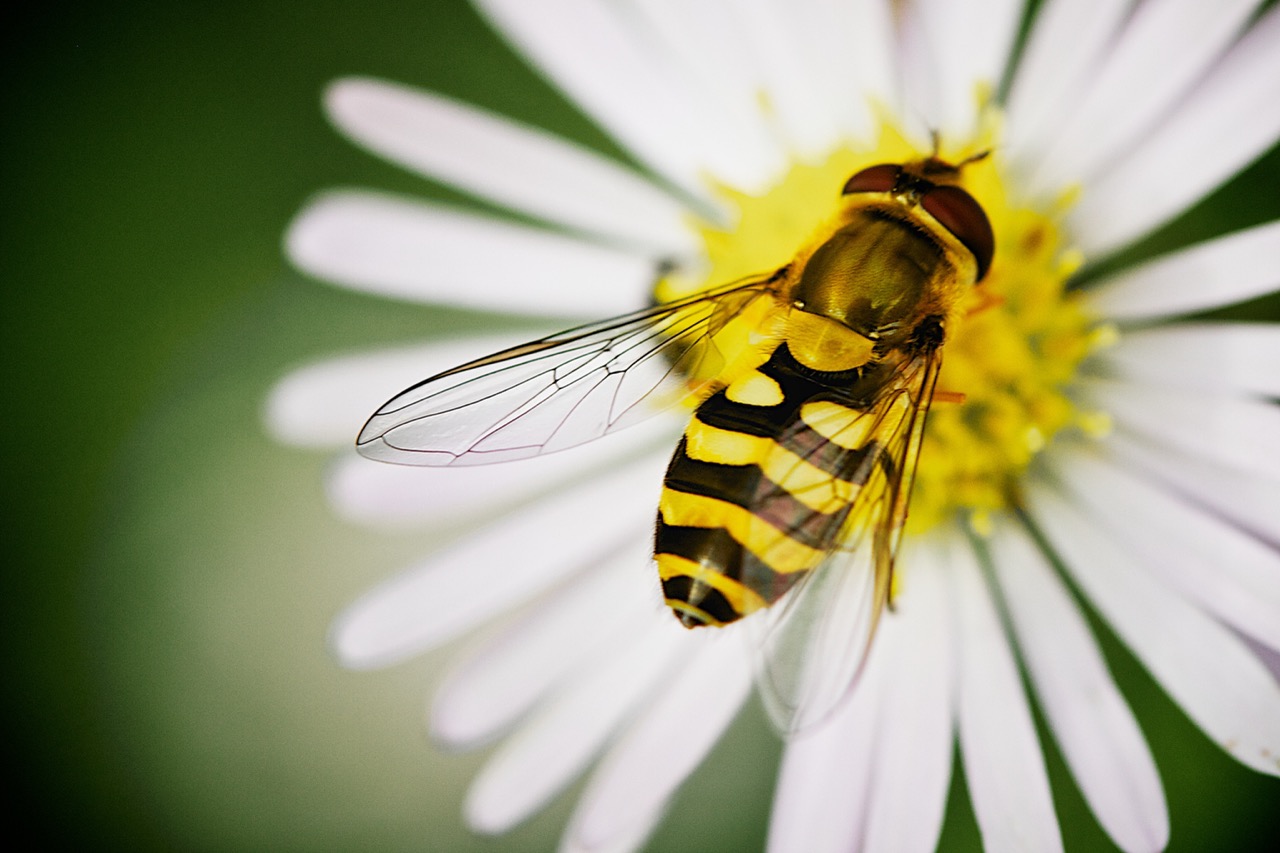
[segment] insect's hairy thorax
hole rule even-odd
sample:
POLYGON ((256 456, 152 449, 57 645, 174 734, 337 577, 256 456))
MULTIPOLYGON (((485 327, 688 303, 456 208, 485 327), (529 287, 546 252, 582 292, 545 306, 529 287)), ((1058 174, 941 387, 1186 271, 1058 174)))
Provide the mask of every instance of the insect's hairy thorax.
POLYGON ((802 310, 837 322, 846 329, 874 342, 880 354, 908 344, 920 323, 929 317, 948 318, 976 275, 972 257, 942 230, 909 206, 895 201, 852 199, 832 232, 818 240, 808 255, 801 255, 786 289, 793 304, 802 310))

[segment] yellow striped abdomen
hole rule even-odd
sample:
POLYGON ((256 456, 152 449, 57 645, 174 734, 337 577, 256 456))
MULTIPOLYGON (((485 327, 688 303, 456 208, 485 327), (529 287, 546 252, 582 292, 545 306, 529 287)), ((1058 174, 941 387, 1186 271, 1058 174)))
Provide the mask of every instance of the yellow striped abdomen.
POLYGON ((839 544, 853 500, 876 466, 887 459, 866 434, 858 387, 874 387, 874 367, 822 372, 800 362, 785 342, 758 368, 744 374, 700 404, 668 467, 656 526, 655 553, 667 603, 686 626, 725 624, 774 603, 839 544))

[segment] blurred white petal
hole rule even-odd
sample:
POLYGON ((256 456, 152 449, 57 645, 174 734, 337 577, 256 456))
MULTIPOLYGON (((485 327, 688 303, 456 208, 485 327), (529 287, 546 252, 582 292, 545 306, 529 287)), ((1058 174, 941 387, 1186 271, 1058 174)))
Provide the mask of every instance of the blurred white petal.
POLYGON ((515 47, 617 141, 656 172, 694 196, 705 198, 707 174, 738 185, 755 186, 770 176, 757 173, 759 164, 737 156, 732 139, 713 119, 716 105, 703 103, 657 52, 620 18, 621 9, 592 0, 545 0, 536 4, 512 0, 477 0, 477 6, 515 47))
POLYGON ((971 548, 958 537, 952 537, 947 551, 958 622, 958 727, 965 776, 986 851, 1057 851, 1063 848, 1041 751, 1030 710, 1014 658, 989 591, 971 548))
POLYGON ((966 139, 975 131, 981 96, 993 100, 1001 83, 1020 19, 1021 3, 1017 0, 914 0, 908 11, 908 26, 919 30, 917 35, 930 60, 932 78, 928 100, 916 103, 917 108, 927 104, 924 117, 931 129, 939 132, 943 141, 966 139))
POLYGON ((1127 382, 1094 379, 1079 383, 1088 404, 1107 413, 1119 424, 1137 431, 1160 442, 1256 475, 1280 479, 1280 407, 1266 402, 1221 394, 1185 393, 1127 382))
POLYGON ((681 256, 695 249, 680 203, 637 174, 589 150, 551 134, 440 95, 374 79, 348 78, 333 83, 326 94, 326 105, 333 121, 357 143, 391 160, 461 190, 531 216, 658 253, 681 256))
POLYGON ((1105 364, 1128 380, 1191 390, 1232 391, 1280 398, 1280 324, 1270 323, 1189 323, 1144 329, 1125 333, 1117 344, 1103 352, 1105 364))
POLYGON ((1137 145, 1086 185, 1079 203, 1068 212, 1068 220, 1080 248, 1093 257, 1127 244, 1171 219, 1261 156, 1280 136, 1280 59, 1280 7, 1272 7, 1192 91, 1184 103, 1137 145))
POLYGON ((896 665, 889 650, 876 648, 851 696, 828 718, 790 738, 779 773, 769 829, 768 849, 775 852, 798 851, 829 853, 857 849, 864 834, 873 775, 881 706, 889 669, 896 665))
POLYGON ((455 208, 362 191, 342 191, 321 196, 299 214, 286 237, 289 256, 303 271, 354 289, 382 295, 467 308, 539 316, 599 318, 628 312, 647 303, 658 272, 654 258, 596 244, 566 235, 465 212, 455 208))
POLYGON ((835 123, 846 135, 859 140, 872 140, 878 123, 873 105, 897 107, 892 58, 895 46, 890 10, 884 0, 814 0, 804 3, 787 5, 785 14, 795 27, 795 36, 803 43, 802 56, 807 62, 816 98, 835 123))
POLYGON ((457 662, 437 691, 430 712, 431 734, 452 747, 470 747, 488 740, 526 713, 534 704, 568 677, 583 675, 593 663, 615 654, 619 646, 639 642, 661 603, 656 573, 646 570, 651 562, 651 547, 648 535, 624 545, 597 568, 577 578, 495 636, 490 637, 457 662))
POLYGON ((558 696, 498 749, 474 781, 467 798, 465 810, 469 825, 480 832, 503 833, 544 806, 552 797, 575 780, 612 735, 652 693, 661 690, 688 639, 670 615, 652 610, 648 613, 647 630, 634 634, 628 647, 614 658, 600 661, 558 696))
POLYGON ((662 473, 656 457, 605 473, 596 480, 559 493, 517 515, 507 517, 469 535, 366 593, 338 616, 333 625, 331 641, 340 660, 348 667, 363 669, 389 665, 448 641, 572 574, 606 558, 650 523, 649 519, 657 501, 662 473), (599 507, 610 507, 609 513, 600 514, 599 507))
POLYGON ((1163 318, 1232 304, 1280 289, 1280 222, 1272 222, 1201 243, 1149 261, 1105 279, 1085 292, 1090 308, 1100 316, 1120 321, 1136 321, 1163 318))
POLYGON ((726 14, 723 2, 672 3, 668 0, 635 0, 636 11, 642 24, 650 28, 658 48, 669 52, 671 62, 720 109, 719 120, 734 138, 734 156, 756 162, 752 170, 762 177, 783 175, 788 165, 786 154, 768 118, 761 111, 757 73, 734 16, 726 14))
POLYGON ((1026 174, 1037 164, 1045 147, 1073 114, 1075 106, 1083 95, 1131 8, 1131 0, 1046 0, 1039 9, 1013 79, 1006 107, 1006 133, 1002 151, 1022 174, 1026 174))
MULTIPOLYGON (((1235 40, 1257 4, 1257 0, 1223 0, 1211 4, 1197 0, 1168 0, 1138 4, 1091 76, 1089 88, 1077 104, 1054 104, 1066 119, 1039 155, 1041 167, 1033 183, 1033 190, 1052 191, 1082 180, 1091 189, 1098 173, 1160 131, 1152 128, 1172 110, 1185 93, 1203 78, 1206 70, 1235 40)), ((1063 52, 1075 49, 1073 44, 1062 44, 1063 52)), ((1182 183, 1181 171, 1174 182, 1182 183)))
POLYGON ((1280 651, 1280 553, 1232 526, 1142 480, 1086 453, 1063 453, 1055 459, 1054 470, 1080 504, 1090 509, 1096 523, 1110 529, 1117 539, 1142 561, 1146 568, 1223 621, 1272 648, 1280 651))
POLYGON ((1143 472, 1148 478, 1162 481, 1177 490, 1188 500, 1199 502, 1233 522, 1268 540, 1273 546, 1280 547, 1280 481, 1259 478, 1246 471, 1231 469, 1205 459, 1199 454, 1189 454, 1153 446, 1122 431, 1117 431, 1107 438, 1106 448, 1120 461, 1143 472))
POLYGON ((839 139, 839 128, 833 111, 823 99, 813 59, 814 45, 804 43, 790 6, 785 8, 775 0, 738 0, 734 7, 753 56, 761 86, 760 90, 792 151, 804 160, 824 156, 839 139))
POLYGON ((891 669, 884 692, 867 811, 864 849, 872 853, 928 853, 936 848, 942 827, 952 770, 955 664, 952 646, 954 636, 947 579, 941 560, 932 547, 911 548, 906 543, 901 563, 902 587, 893 612, 885 617, 878 642, 890 642, 889 649, 877 649, 891 669))
POLYGON ((1029 491, 1029 511, 1099 612, 1186 714, 1217 744, 1243 764, 1269 774, 1280 775, 1280 685, 1242 639, 1141 568, 1091 520, 1057 494, 1037 485, 1029 491))
POLYGON ((274 438, 284 443, 317 448, 354 447, 355 437, 373 412, 394 395, 427 377, 471 360, 541 336, 550 330, 535 329, 438 341, 422 346, 330 358, 295 370, 276 383, 267 396, 265 421, 274 438))
POLYGON ((1169 838, 1168 814, 1157 768, 1132 712, 1116 687, 1087 622, 1064 584, 1020 525, 1006 521, 990 540, 992 562, 1026 667, 1054 735, 1092 811, 1117 845, 1129 853, 1164 850, 1169 838))
POLYGON ((606 756, 593 774, 565 833, 571 844, 592 851, 609 845, 616 836, 629 836, 637 826, 656 816, 675 790, 700 763, 730 723, 748 696, 751 683, 751 668, 746 641, 736 625, 712 631, 702 629, 683 644, 687 656, 669 683, 606 756))

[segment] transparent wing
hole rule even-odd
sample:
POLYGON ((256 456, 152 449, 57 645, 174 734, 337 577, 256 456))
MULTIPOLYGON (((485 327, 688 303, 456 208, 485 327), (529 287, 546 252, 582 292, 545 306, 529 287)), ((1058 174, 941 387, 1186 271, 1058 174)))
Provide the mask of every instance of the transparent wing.
MULTIPOLYGON (((754 640, 760 647, 758 682, 764 702, 776 727, 786 735, 802 731, 826 719, 849 694, 864 666, 880 619, 892 595, 894 562, 901 536, 926 417, 940 365, 940 351, 934 350, 905 361, 891 376, 866 410, 827 430, 831 444, 814 446, 814 455, 847 446, 859 446, 867 452, 843 454, 848 461, 837 467, 827 488, 866 477, 843 514, 822 513, 828 524, 838 524, 828 558, 798 580, 776 605, 752 616, 754 640)), ((823 483, 811 481, 813 467, 808 468, 809 490, 823 489, 823 483)), ((813 517, 798 517, 795 525, 813 524, 813 517)))
POLYGON ((369 419, 357 439, 357 450, 370 458, 410 465, 439 466, 480 464, 524 458, 576 446, 637 422, 700 392, 724 366, 717 335, 750 306, 773 293, 779 272, 616 318, 583 326, 511 348, 432 376, 392 398, 369 419))

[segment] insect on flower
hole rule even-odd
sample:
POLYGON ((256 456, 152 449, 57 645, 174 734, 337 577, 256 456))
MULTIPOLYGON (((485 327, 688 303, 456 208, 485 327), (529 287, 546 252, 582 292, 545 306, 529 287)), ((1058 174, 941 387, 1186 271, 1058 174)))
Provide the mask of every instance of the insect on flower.
POLYGON ((788 264, 770 273, 507 349, 428 378, 391 399, 372 416, 356 440, 361 454, 378 460, 426 466, 474 465, 529 457, 579 445, 687 400, 694 410, 665 474, 653 549, 666 603, 685 627, 721 626, 765 610, 752 624, 764 649, 765 698, 781 726, 794 729, 826 714, 855 681, 892 588, 893 568, 928 409, 933 398, 948 328, 970 288, 983 279, 992 261, 995 240, 986 213, 961 184, 963 166, 982 155, 953 166, 934 155, 914 162, 871 165, 848 178, 836 214, 788 264), (835 624, 833 601, 859 600, 857 624, 835 624))

